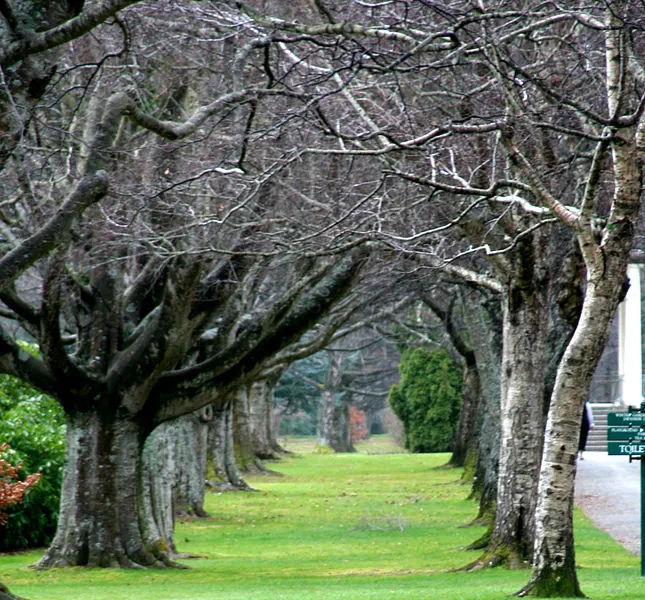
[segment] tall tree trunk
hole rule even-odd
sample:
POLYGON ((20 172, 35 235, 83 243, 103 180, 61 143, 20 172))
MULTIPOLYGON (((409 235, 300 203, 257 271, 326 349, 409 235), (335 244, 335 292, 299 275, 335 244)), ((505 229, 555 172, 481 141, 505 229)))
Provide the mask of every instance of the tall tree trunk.
MULTIPOLYGON (((479 442, 479 436, 478 425, 482 392, 480 378, 474 353, 470 352, 469 356, 465 360, 462 388, 462 400, 459 420, 455 436, 453 451, 449 464, 456 467, 466 467, 470 465, 475 466, 479 442)), ((466 468, 465 473, 470 472, 470 477, 474 475, 473 469, 466 468)))
POLYGON ((502 374, 501 439, 495 524, 485 559, 489 564, 496 561, 508 563, 513 568, 526 566, 533 550, 537 485, 544 427, 543 396, 546 363, 545 358, 547 325, 548 321, 546 306, 542 304, 506 316, 502 374))
POLYGON ((505 299, 501 385, 501 414, 499 467, 495 519, 489 543, 482 556, 470 568, 480 568, 504 564, 512 568, 520 568, 528 565, 533 551, 537 490, 544 426, 544 390, 546 370, 546 345, 549 317, 549 280, 547 272, 540 268, 541 246, 545 239, 539 235, 534 242, 526 241, 519 245, 516 272, 505 299))
MULTIPOLYGON (((587 270, 587 286, 580 319, 558 369, 548 416, 539 487, 539 501, 536 513, 537 522, 533 570, 528 584, 518 592, 518 596, 557 597, 583 596, 576 574, 573 531, 573 507, 576 461, 582 411, 588 396, 592 377, 609 336, 610 326, 617 308, 626 274, 635 231, 638 225, 643 189, 643 166, 644 122, 630 123, 616 128, 610 143, 614 189, 610 214, 599 241, 593 231, 589 204, 577 234, 587 270)), ((626 97, 634 78, 625 71, 629 60, 625 49, 629 46, 627 28, 622 20, 627 3, 614 1, 607 9, 607 25, 605 32, 606 77, 608 114, 613 118, 629 111, 626 97)), ((589 177, 593 192, 597 172, 589 177)), ((599 156, 603 155, 603 146, 599 146, 599 156)))
POLYGON ((328 364, 326 379, 324 388, 321 395, 318 420, 317 435, 317 448, 320 450, 333 450, 332 443, 332 439, 334 423, 334 414, 336 399, 341 378, 341 374, 342 353, 328 350, 327 352, 328 364))
POLYGON ((223 407, 214 407, 212 420, 209 425, 208 437, 209 457, 212 461, 212 467, 217 481, 213 483, 218 488, 224 490, 245 490, 250 489, 244 480, 236 462, 233 438, 233 409, 232 402, 228 401, 223 407))
MULTIPOLYGON (((493 399, 489 399, 483 406, 475 472, 472 484, 471 498, 479 498, 479 510, 474 522, 478 524, 491 525, 494 521, 495 504, 496 500, 499 468, 500 426, 499 394, 493 399)), ((481 549, 488 541, 488 536, 478 544, 476 541, 472 546, 473 549, 481 549)))
POLYGON ((210 405, 200 410, 173 421, 169 425, 169 432, 175 456, 175 475, 173 485, 173 500, 175 516, 192 516, 203 517, 207 516, 204 506, 205 486, 207 466, 208 438, 208 423, 213 419, 213 410, 210 405))
POLYGON ((254 383, 251 387, 249 400, 251 436, 255 455, 263 460, 280 458, 286 452, 278 443, 273 427, 273 420, 274 390, 275 386, 286 369, 285 367, 278 373, 254 383))
POLYGON ((234 400, 233 413, 233 435, 235 454, 237 464, 241 472, 246 473, 260 473, 265 471, 265 470, 255 452, 251 426, 251 411, 250 407, 251 385, 244 385, 238 391, 234 400))
POLYGON ((68 415, 66 459, 61 496, 61 507, 57 532, 49 549, 37 565, 43 568, 65 566, 135 567, 159 567, 171 564, 167 549, 162 539, 151 541, 150 532, 146 534, 139 520, 141 488, 140 484, 143 435, 140 427, 133 419, 92 410, 74 412, 68 415))
POLYGON ((583 597, 576 574, 573 532, 573 504, 576 461, 582 411, 587 398, 595 366, 606 343, 617 302, 607 302, 612 295, 617 298, 619 286, 613 291, 609 290, 611 283, 589 280, 587 291, 579 324, 560 364, 548 416, 539 486, 539 501, 536 513, 537 524, 533 573, 529 583, 517 594, 521 596, 556 597, 583 597))
POLYGON ((342 403, 334 408, 334 418, 332 431, 331 446, 334 451, 343 453, 356 452, 351 436, 350 409, 350 405, 346 402, 340 402, 342 403))
POLYGON ((422 298, 425 303, 443 323, 452 345, 459 355, 463 364, 462 391, 462 399, 459 419, 453 442, 453 452, 448 464, 457 467, 464 467, 468 461, 471 466, 464 471, 464 477, 472 479, 477 458, 478 440, 479 436, 478 427, 482 389, 477 363, 476 354, 470 344, 466 342, 462 329, 456 326, 454 321, 455 305, 454 298, 446 310, 429 294, 422 292, 422 298))
POLYGON ((171 554, 175 555, 174 535, 175 509, 173 499, 173 484, 175 477, 176 459, 171 435, 169 431, 170 424, 162 424, 155 429, 145 442, 143 451, 142 486, 142 506, 143 518, 148 525, 147 532, 151 535, 163 540, 171 554))
MULTIPOLYGON (((478 524, 492 524, 497 493, 500 434, 500 390, 502 345, 503 329, 501 304, 496 296, 482 301, 482 296, 471 292, 463 295, 469 317, 466 321, 468 336, 477 363, 482 395, 478 418, 480 422, 480 429, 478 439, 475 472, 472 483, 472 498, 479 498, 479 512, 474 522, 478 524)), ((488 541, 488 537, 479 543, 475 541, 473 548, 482 549, 488 541)))
POLYGON ((208 407, 157 427, 144 443, 142 478, 142 511, 146 525, 146 534, 152 533, 152 539, 163 539, 171 554, 177 555, 174 543, 174 524, 176 516, 207 516, 204 505, 206 475, 208 423, 212 418, 212 407, 208 407))

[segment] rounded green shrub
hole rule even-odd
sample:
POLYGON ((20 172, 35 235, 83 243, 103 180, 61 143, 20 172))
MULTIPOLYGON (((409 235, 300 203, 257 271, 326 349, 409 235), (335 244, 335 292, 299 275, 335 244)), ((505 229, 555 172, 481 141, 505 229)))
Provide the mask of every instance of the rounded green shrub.
POLYGON ((460 368, 444 350, 432 350, 414 347, 406 349, 402 354, 400 365, 400 381, 391 388, 389 398, 390 406, 404 424, 405 432, 405 447, 412 452, 443 452, 451 450, 459 415, 461 400, 462 373, 460 368))

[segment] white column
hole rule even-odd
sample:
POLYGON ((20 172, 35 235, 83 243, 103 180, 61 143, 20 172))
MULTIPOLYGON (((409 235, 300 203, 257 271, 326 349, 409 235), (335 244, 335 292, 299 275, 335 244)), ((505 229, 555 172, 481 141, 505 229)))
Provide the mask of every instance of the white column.
POLYGON ((624 405, 640 407, 642 396, 642 366, 641 349, 642 345, 641 330, 641 297, 640 266, 636 264, 630 264, 627 273, 630 280, 630 286, 625 299, 619 306, 619 373, 621 384, 621 398, 624 405))

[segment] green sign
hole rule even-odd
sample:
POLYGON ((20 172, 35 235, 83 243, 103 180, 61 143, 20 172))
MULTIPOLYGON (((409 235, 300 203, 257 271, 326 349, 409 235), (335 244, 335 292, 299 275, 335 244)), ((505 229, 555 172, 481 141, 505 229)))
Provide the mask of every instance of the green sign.
POLYGON ((617 442, 608 442, 608 455, 623 455, 627 456, 638 455, 645 455, 645 442, 638 442, 621 441, 617 442))
POLYGON ((640 503, 641 521, 640 525, 641 539, 641 576, 645 578, 645 397, 641 402, 639 412, 608 413, 607 423, 609 427, 607 433, 608 455, 622 455, 630 457, 629 461, 640 460, 640 476, 641 498, 640 503))
POLYGON ((645 441, 645 430, 637 427, 626 427, 610 427, 607 431, 607 441, 645 441))
POLYGON ((640 425, 645 426, 645 413, 635 412, 620 412, 616 413, 609 413, 607 416, 607 424, 610 426, 619 426, 640 425))

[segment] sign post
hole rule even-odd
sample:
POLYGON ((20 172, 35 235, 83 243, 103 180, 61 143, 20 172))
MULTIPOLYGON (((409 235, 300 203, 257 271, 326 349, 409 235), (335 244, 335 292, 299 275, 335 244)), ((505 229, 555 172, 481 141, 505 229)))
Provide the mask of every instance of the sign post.
POLYGON ((640 404, 640 409, 630 407, 628 412, 609 413, 607 419, 608 426, 607 434, 608 454, 629 456, 629 461, 640 460, 641 495, 640 500, 641 544, 641 576, 645 578, 645 401, 640 404))

